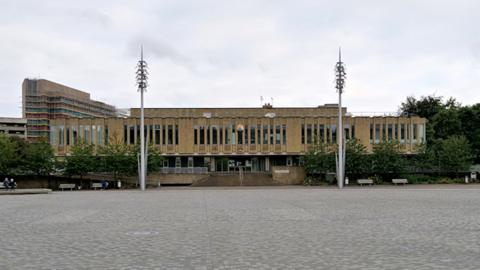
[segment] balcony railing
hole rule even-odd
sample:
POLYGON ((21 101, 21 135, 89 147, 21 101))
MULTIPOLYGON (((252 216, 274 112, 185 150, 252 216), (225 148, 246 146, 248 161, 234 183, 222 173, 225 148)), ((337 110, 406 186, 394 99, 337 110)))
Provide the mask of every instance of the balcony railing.
POLYGON ((206 167, 162 167, 159 172, 161 173, 168 174, 207 174, 208 172, 208 168, 206 167))

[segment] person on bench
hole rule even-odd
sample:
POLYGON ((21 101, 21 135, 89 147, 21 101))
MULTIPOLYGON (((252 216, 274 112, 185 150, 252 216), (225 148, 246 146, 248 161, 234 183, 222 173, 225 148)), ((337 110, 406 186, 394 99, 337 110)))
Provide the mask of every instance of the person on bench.
POLYGON ((10 180, 8 178, 5 178, 4 182, 3 180, 3 184, 6 190, 9 190, 10 186, 10 180))
POLYGON ((11 178, 10 181, 10 188, 13 192, 15 190, 17 185, 13 178, 11 178))

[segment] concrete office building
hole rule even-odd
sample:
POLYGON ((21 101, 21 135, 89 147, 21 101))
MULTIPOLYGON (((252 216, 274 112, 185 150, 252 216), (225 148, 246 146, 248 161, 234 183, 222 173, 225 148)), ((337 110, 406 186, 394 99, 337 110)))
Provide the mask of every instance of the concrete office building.
POLYGON ((76 89, 43 79, 25 79, 22 84, 22 108, 23 118, 27 118, 27 136, 29 140, 36 140, 42 138, 50 138, 49 122, 54 119, 73 118, 106 117, 112 117, 116 116, 116 111, 115 107, 101 102, 90 99, 90 94, 76 89))
MULTIPOLYGON (((298 165, 299 157, 305 154, 316 140, 329 144, 337 142, 337 104, 316 107, 290 108, 273 108, 269 106, 254 108, 145 108, 146 139, 165 155, 164 172, 185 172, 206 169, 210 171, 227 171, 236 170, 240 166, 251 172, 261 172, 270 171, 272 166, 287 166, 298 165)), ((98 146, 110 142, 114 137, 122 143, 132 145, 139 142, 140 133, 139 122, 140 109, 132 108, 130 117, 126 118, 56 119, 50 121, 51 142, 58 156, 67 155, 74 144, 81 139, 98 146)), ((371 151, 373 145, 384 139, 394 139, 400 142, 405 153, 415 153, 417 146, 425 140, 425 119, 418 117, 394 116, 356 117, 348 114, 345 107, 344 129, 346 138, 356 138, 371 151)))
POLYGON ((0 117, 0 133, 6 134, 8 136, 13 136, 25 139, 27 138, 27 120, 23 118, 10 118, 0 117))

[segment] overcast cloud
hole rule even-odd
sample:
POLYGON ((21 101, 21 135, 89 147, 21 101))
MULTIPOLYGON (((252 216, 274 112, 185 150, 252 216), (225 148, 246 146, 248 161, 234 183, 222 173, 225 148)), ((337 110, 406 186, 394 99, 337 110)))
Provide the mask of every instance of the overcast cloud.
POLYGON ((263 1, 259 0, 223 1, 217 0, 165 1, 10 1, 0 0, 0 116, 21 117, 21 83, 25 77, 38 77, 61 83, 91 93, 92 98, 123 108, 140 106, 134 80, 134 69, 139 56, 140 43, 144 45, 145 56, 150 68, 150 86, 146 95, 146 107, 207 107, 260 106, 260 96, 274 97, 274 106, 313 106, 336 102, 333 68, 337 58, 338 47, 342 46, 343 58, 347 66, 348 79, 344 97, 345 106, 352 112, 395 111, 408 94, 418 96, 432 94, 455 97, 463 104, 480 103, 480 0, 433 1, 301 1, 263 1))

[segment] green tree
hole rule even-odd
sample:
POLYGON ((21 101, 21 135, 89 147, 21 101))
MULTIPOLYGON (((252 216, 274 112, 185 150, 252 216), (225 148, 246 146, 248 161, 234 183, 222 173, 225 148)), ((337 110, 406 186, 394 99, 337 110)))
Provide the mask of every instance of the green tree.
POLYGON ((34 142, 28 144, 25 150, 25 154, 24 169, 26 172, 31 173, 38 175, 46 175, 53 171, 53 169, 55 162, 54 153, 52 148, 50 144, 46 142, 34 142))
POLYGON ((158 171, 161 166, 162 168, 164 158, 161 155, 161 153, 158 148, 156 148, 153 144, 149 144, 148 147, 147 169, 147 173, 154 172, 158 171))
POLYGON ((132 160, 130 150, 128 145, 126 145, 114 134, 107 145, 103 146, 99 148, 98 153, 100 154, 103 165, 103 171, 111 173, 114 180, 119 180, 123 178, 123 176, 131 174, 133 165, 132 163, 136 163, 136 160, 132 160))
POLYGON ((451 136, 446 139, 439 141, 438 150, 438 157, 440 169, 445 172, 456 173, 468 170, 472 164, 471 148, 469 143, 465 136, 451 136))
POLYGON ((432 147, 427 147, 427 143, 423 143, 419 145, 418 145, 416 149, 417 155, 411 160, 413 163, 408 165, 413 168, 419 169, 423 171, 427 170, 432 171, 437 170, 438 168, 438 163, 436 155, 436 150, 432 147))
POLYGON ((323 143, 314 143, 309 149, 303 158, 303 162, 306 174, 314 178, 320 178, 326 173, 335 171, 335 156, 333 150, 332 145, 327 145, 323 143))
POLYGON ((461 107, 458 111, 458 116, 461 123, 462 129, 462 135, 464 135, 470 143, 474 157, 475 163, 480 164, 480 103, 471 106, 467 106, 461 107))
POLYGON ((71 155, 66 158, 65 170, 66 174, 71 176, 76 175, 80 176, 81 179, 89 172, 94 171, 96 164, 96 159, 94 155, 94 146, 85 142, 85 141, 81 140, 71 148, 71 155))
POLYGON ((366 147, 360 143, 357 139, 350 139, 352 140, 347 140, 346 144, 345 155, 346 153, 345 162, 345 169, 347 174, 361 175, 370 172, 370 166, 369 157, 367 154, 366 147))
POLYGON ((387 175, 392 175, 398 174, 404 171, 405 167, 405 161, 402 155, 401 146, 399 142, 394 140, 384 140, 379 143, 373 146, 373 152, 371 156, 372 160, 373 171, 378 174, 385 179, 387 175))
MULTIPOLYGON (((146 155, 147 161, 147 173, 152 172, 158 171, 158 169, 162 166, 164 158, 161 156, 161 152, 158 149, 154 144, 150 143, 151 144, 148 144, 146 149, 146 153, 148 157, 146 155)), ((136 144, 134 148, 133 147, 131 152, 131 156, 135 158, 135 166, 137 166, 137 167, 134 168, 138 174, 138 156, 140 152, 140 144, 136 144)))
POLYGON ((12 168, 15 164, 15 151, 16 153, 15 145, 9 137, 2 133, 0 133, 0 173, 5 175, 10 173, 12 168))

